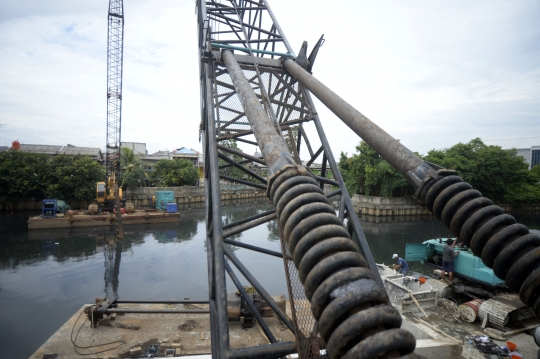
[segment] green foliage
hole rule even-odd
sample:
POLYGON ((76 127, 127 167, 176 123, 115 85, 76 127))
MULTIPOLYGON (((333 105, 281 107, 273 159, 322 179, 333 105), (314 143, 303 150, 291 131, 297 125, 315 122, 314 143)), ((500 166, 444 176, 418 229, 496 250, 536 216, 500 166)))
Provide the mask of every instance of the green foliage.
POLYGON ((197 169, 190 160, 178 159, 173 160, 165 159, 160 159, 155 165, 152 175, 155 180, 159 180, 160 184, 166 186, 192 186, 196 184, 199 178, 197 169))
POLYGON ((134 168, 137 168, 142 166, 140 158, 131 148, 127 147, 122 147, 121 149, 120 166, 121 170, 124 171, 129 171, 134 168))
POLYGON ((126 147, 122 147, 121 150, 120 165, 121 169, 120 180, 121 186, 125 191, 127 187, 138 187, 145 186, 147 181, 149 177, 141 160, 139 155, 134 152, 132 148, 126 147))
MULTIPOLYGON (((260 182, 254 178, 241 170, 233 166, 231 166, 220 169, 220 174, 256 183, 260 182)), ((229 140, 223 140, 220 144, 226 147, 240 151, 243 151, 238 145, 236 140, 233 139, 229 140)), ((250 163, 246 163, 242 165, 251 170, 261 176, 266 178, 266 171, 261 171, 258 167, 254 166, 250 166, 250 163)), ((241 161, 244 159, 241 157, 222 150, 218 150, 220 153, 237 162, 241 161)), ((225 160, 219 159, 219 165, 229 165, 225 160)))
POLYGON ((27 153, 16 150, 0 151, 0 200, 4 203, 13 203, 25 198, 37 197, 38 198, 43 198, 47 185, 44 179, 48 177, 50 173, 50 169, 48 165, 48 158, 44 155, 31 153, 27 153))
POLYGON ((45 197, 62 199, 69 203, 72 200, 89 200, 95 198, 95 187, 97 182, 103 180, 104 174, 104 168, 98 164, 95 160, 79 155, 73 157, 62 155, 50 158, 49 165, 51 170, 50 177, 45 193, 45 197))
POLYGON ((348 158, 345 153, 341 153, 339 163, 339 167, 344 179, 348 191, 351 195, 357 193, 369 196, 392 197, 407 196, 413 194, 413 188, 400 174, 373 149, 363 141, 356 147, 357 153, 348 158))
MULTIPOLYGON (((459 143, 447 149, 430 151, 423 159, 448 169, 455 169, 464 181, 469 183, 476 189, 496 203, 508 203, 516 205, 540 202, 540 164, 528 172, 526 161, 513 150, 504 150, 500 147, 486 145, 478 137, 465 144, 459 143)), ((373 150, 366 143, 362 142, 356 148, 358 153, 349 158, 342 152, 340 157, 339 166, 350 194, 356 193, 373 196, 390 197, 413 195, 413 187, 373 150)))
POLYGON ((141 167, 136 167, 131 169, 120 174, 120 182, 124 191, 128 187, 146 187, 146 180, 148 179, 148 175, 145 170, 141 167))
POLYGON ((531 177, 532 177, 534 182, 538 184, 540 181, 540 164, 536 165, 530 170, 531 177))
POLYGON ((490 146, 483 143, 480 138, 476 138, 465 144, 459 143, 447 149, 430 151, 423 159, 446 168, 456 170, 462 178, 485 196, 497 203, 503 203, 520 204, 540 201, 540 189, 532 171, 528 171, 526 161, 513 150, 504 150, 498 146, 490 146))
POLYGON ((95 161, 87 157, 79 156, 71 157, 63 155, 51 157, 40 154, 28 153, 17 150, 9 150, 0 153, 0 202, 5 203, 15 203, 20 200, 33 198, 37 199, 50 198, 62 199, 68 202, 74 200, 92 200, 95 196, 95 183, 104 178, 104 168, 95 161))
MULTIPOLYGON (((238 178, 242 179, 246 174, 242 171, 235 167, 231 166, 219 170, 221 174, 231 177, 238 178)), ((233 139, 229 140, 223 140, 220 144, 226 147, 240 151, 242 151, 238 146, 237 141, 233 139)), ((222 150, 217 150, 222 154, 228 157, 237 162, 238 162, 244 159, 239 156, 231 154, 227 152, 222 150)), ((219 158, 219 165, 224 165, 229 164, 225 161, 219 158)))

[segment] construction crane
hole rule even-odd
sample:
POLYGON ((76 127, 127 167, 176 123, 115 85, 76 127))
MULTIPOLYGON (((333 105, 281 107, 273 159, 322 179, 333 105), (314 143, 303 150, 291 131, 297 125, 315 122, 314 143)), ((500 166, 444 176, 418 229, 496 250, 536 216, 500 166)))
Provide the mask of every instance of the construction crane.
POLYGON ((122 192, 118 185, 120 173, 121 133, 122 86, 124 17, 123 10, 123 0, 109 0, 108 20, 107 79, 107 126, 106 149, 106 168, 105 181, 97 183, 96 194, 98 205, 112 211, 115 205, 116 193, 118 193, 118 199, 122 198, 122 192))
POLYGON ((107 127, 106 150, 106 173, 105 182, 97 183, 97 195, 98 205, 102 204, 109 212, 116 206, 116 221, 117 233, 116 240, 109 238, 104 248, 105 262, 105 292, 108 298, 118 298, 117 290, 119 269, 122 247, 123 231, 120 207, 120 201, 122 197, 122 192, 118 183, 120 175, 121 135, 122 76, 123 68, 123 37, 124 23, 123 0, 110 0, 108 15, 108 40, 107 81, 107 127))

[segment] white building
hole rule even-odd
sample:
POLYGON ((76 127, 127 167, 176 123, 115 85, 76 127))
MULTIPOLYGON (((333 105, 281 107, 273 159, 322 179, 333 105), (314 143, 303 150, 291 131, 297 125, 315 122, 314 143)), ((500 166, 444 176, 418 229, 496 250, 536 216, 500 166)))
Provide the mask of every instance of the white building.
POLYGON ((124 148, 128 148, 132 149, 135 154, 143 157, 148 155, 146 148, 146 143, 126 142, 121 142, 121 147, 124 148))
POLYGON ((526 138, 515 138, 509 139, 489 140, 483 141, 488 145, 492 145, 499 146, 503 149, 516 149, 518 155, 522 156, 529 165, 529 170, 536 165, 540 164, 540 137, 528 137, 526 138))

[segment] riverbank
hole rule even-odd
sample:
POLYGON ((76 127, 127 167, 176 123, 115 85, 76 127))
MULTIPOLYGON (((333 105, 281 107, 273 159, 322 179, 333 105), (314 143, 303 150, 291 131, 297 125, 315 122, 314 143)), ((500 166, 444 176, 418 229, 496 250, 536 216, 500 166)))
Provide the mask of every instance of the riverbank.
MULTIPOLYGON (((184 186, 182 187, 143 187, 127 188, 123 196, 127 201, 131 202, 137 207, 149 207, 152 203, 152 196, 154 196, 156 191, 173 191, 176 203, 179 205, 187 205, 195 203, 202 203, 204 207, 205 197, 205 186, 184 186)), ((266 197, 266 192, 263 190, 259 190, 243 185, 221 184, 221 198, 223 201, 241 199, 250 199, 266 197)), ((0 211, 41 211, 42 205, 42 200, 36 199, 26 199, 14 204, 6 205, 0 205, 0 211)), ((90 200, 80 201, 75 200, 68 203, 72 209, 86 209, 94 201, 90 200)))
MULTIPOLYGON (((356 212, 359 214, 379 217, 390 216, 423 216, 432 214, 424 207, 420 206, 414 197, 395 197, 391 198, 381 197, 366 196, 354 194, 351 200, 356 212)), ((540 214, 540 204, 532 204, 519 206, 515 206, 508 204, 497 204, 507 213, 515 213, 515 212, 531 214, 540 214)))

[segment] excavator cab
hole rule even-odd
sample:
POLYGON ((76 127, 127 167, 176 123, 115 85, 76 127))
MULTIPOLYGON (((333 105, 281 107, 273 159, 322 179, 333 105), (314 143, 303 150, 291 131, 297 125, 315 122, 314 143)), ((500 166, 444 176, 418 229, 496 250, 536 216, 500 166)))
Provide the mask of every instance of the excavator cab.
MULTIPOLYGON (((103 208, 108 211, 112 212, 114 208, 115 194, 115 181, 113 177, 108 177, 108 185, 104 182, 98 182, 96 185, 96 199, 98 206, 103 208)), ((119 187, 118 190, 119 197, 122 202, 122 188, 119 187)))
POLYGON ((96 202, 97 200, 98 204, 101 204, 105 202, 106 194, 106 187, 105 182, 98 182, 96 186, 96 202))

